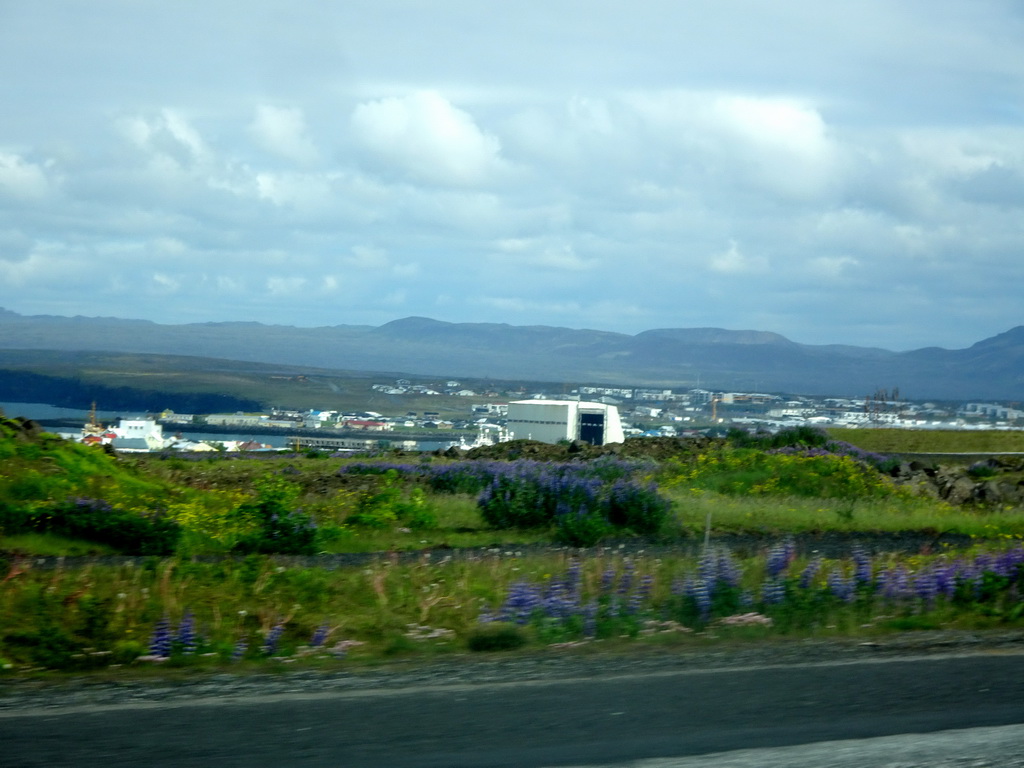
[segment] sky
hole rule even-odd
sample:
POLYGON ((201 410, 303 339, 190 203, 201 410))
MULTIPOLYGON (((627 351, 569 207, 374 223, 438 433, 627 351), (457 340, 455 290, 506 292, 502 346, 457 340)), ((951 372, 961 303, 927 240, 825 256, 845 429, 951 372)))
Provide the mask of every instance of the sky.
POLYGON ((23 314, 112 316, 168 323, 247 321, 297 326, 378 325, 404 317, 637 332, 658 328, 714 327, 771 331, 805 344, 849 344, 904 350, 930 346, 961 348, 1024 323, 1024 5, 1016 0, 686 0, 516 0, 201 0, 146 2, 139 0, 0 0, 0 307, 23 314))

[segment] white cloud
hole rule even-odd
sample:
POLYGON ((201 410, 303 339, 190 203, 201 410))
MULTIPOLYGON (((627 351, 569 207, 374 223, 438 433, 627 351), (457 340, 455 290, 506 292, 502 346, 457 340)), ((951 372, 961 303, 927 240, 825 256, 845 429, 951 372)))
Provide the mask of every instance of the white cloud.
POLYGON ((504 312, 510 312, 522 315, 533 313, 579 316, 582 306, 576 301, 539 301, 519 297, 481 296, 474 299, 474 303, 504 312))
POLYGON ((713 271, 728 274, 750 274, 766 272, 769 268, 769 262, 767 258, 762 256, 751 256, 741 252, 738 245, 735 241, 731 241, 727 250, 712 256, 709 262, 709 268, 713 271))
POLYGON ((303 292, 307 283, 305 278, 298 276, 272 276, 267 278, 266 283, 266 287, 268 292, 273 295, 283 296, 296 295, 303 292))
POLYGON ((75 310, 164 320, 273 318, 298 324, 384 322, 393 312, 614 329, 706 324, 768 328, 802 341, 888 344, 886 334, 900 334, 898 344, 971 342, 1018 323, 1019 286, 1024 283, 1024 138, 1019 107, 1024 78, 1024 17, 1004 2, 913 1, 904 5, 872 0, 841 8, 792 0, 744 6, 742 25, 731 5, 711 2, 592 5, 585 16, 564 0, 510 14, 474 13, 474 35, 466 37, 467 3, 414 4, 380 0, 355 12, 344 3, 298 13, 277 13, 266 0, 256 0, 244 16, 205 6, 187 19, 157 4, 140 4, 125 15, 102 3, 55 16, 37 3, 21 3, 0 28, 0 283, 11 288, 3 303, 18 312, 75 310), (154 301, 153 271, 181 285, 173 301, 154 301), (550 36, 553 25, 576 32, 550 36), (29 56, 46 66, 25 69, 29 56))
POLYGON ((416 277, 421 274, 421 269, 418 263, 406 263, 404 264, 397 264, 392 267, 391 274, 395 277, 401 279, 410 279, 416 277))
POLYGON ((0 151, 0 195, 23 201, 39 200, 45 197, 49 191, 50 185, 43 167, 26 161, 19 155, 0 151))
POLYGON ((548 270, 578 272, 594 269, 598 263, 596 259, 585 259, 577 254, 572 244, 557 240, 510 238, 497 241, 496 246, 499 261, 508 265, 516 265, 534 267, 548 270))
POLYGON ((349 267, 361 270, 386 270, 392 265, 386 250, 370 246, 357 245, 352 247, 350 255, 344 257, 343 262, 349 267))
POLYGON ((159 293, 170 294, 177 292, 181 286, 180 280, 164 273, 154 273, 152 276, 152 282, 155 288, 159 293))
POLYGON ((441 184, 463 186, 480 184, 490 179, 503 166, 500 143, 496 137, 481 130, 470 114, 454 106, 436 91, 420 91, 405 97, 391 97, 361 104, 354 111, 351 122, 354 133, 361 143, 383 160, 418 180, 441 184))
POLYGON ((856 267, 860 264, 857 259, 847 256, 821 256, 812 258, 808 265, 810 271, 819 278, 834 281, 844 277, 850 268, 856 267))
POLYGON ((260 105, 257 109, 256 115, 250 126, 250 131, 263 148, 282 157, 301 164, 309 164, 318 160, 318 153, 307 132, 303 111, 298 108, 285 108, 268 105, 260 105))
POLYGON ((30 256, 33 244, 33 239, 18 229, 0 230, 0 261, 15 262, 23 261, 30 256))
POLYGON ((167 167, 180 168, 187 168, 204 163, 210 158, 210 152, 204 141, 198 132, 183 115, 172 109, 165 108, 150 116, 136 115, 122 119, 119 124, 123 134, 139 148, 147 152, 159 163, 167 167))

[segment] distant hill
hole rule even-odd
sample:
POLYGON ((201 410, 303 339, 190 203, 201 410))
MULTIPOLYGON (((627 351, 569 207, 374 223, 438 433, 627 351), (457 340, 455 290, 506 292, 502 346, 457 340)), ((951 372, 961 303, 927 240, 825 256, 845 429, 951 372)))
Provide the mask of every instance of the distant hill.
POLYGON ((112 318, 26 316, 0 309, 0 348, 182 355, 354 371, 397 371, 422 375, 712 389, 860 396, 897 387, 906 398, 964 400, 979 399, 1024 400, 1024 325, 960 350, 929 348, 902 353, 845 345, 803 345, 771 332, 709 328, 649 330, 636 335, 546 326, 517 326, 489 323, 450 323, 419 317, 402 318, 378 327, 349 325, 303 328, 247 322, 164 325, 147 321, 112 318))

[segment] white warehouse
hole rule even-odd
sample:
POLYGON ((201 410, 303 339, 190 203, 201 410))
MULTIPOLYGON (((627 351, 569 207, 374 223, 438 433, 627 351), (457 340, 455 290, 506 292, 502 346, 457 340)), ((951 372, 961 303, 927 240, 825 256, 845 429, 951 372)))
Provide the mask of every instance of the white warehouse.
POLYGON ((563 440, 578 440, 595 445, 623 442, 624 435, 617 407, 595 402, 543 400, 524 400, 509 402, 506 426, 514 439, 529 439, 553 444, 563 440))

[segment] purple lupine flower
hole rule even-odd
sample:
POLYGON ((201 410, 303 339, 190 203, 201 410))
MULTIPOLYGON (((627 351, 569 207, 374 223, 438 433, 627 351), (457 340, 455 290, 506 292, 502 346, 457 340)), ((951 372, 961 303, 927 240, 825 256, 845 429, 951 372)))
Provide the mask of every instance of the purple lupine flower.
POLYGON ((741 580, 741 569, 730 551, 722 547, 718 553, 716 561, 716 580, 730 587, 738 587, 741 580))
POLYGON ((312 636, 310 642, 310 646, 316 648, 322 647, 326 641, 330 633, 330 629, 328 624, 325 622, 317 627, 312 636))
POLYGON ((821 566, 821 557, 816 557, 809 562, 801 574, 799 581, 799 586, 803 589, 809 589, 811 586, 821 566))
POLYGON ((948 564, 938 563, 933 566, 934 582, 937 593, 950 600, 955 594, 957 583, 955 567, 948 564))
POLYGON ((852 555, 855 567, 854 574, 854 580, 859 585, 870 584, 873 580, 873 572, 871 558, 861 547, 858 546, 853 549, 852 555))
POLYGON ((627 604, 627 612, 631 614, 638 613, 648 598, 650 594, 653 583, 653 578, 649 575, 645 575, 641 580, 639 587, 630 594, 627 604))
POLYGON ((827 578, 827 585, 830 592, 837 598, 845 602, 852 602, 855 596, 855 578, 847 578, 838 568, 834 568, 829 574, 827 578))
POLYGON ((901 565, 885 570, 880 574, 878 582, 878 591, 887 602, 898 602, 904 600, 912 595, 909 584, 909 579, 906 569, 901 565))
POLYGON ((263 654, 267 656, 271 656, 277 652, 279 641, 284 631, 284 626, 281 622, 272 627, 265 638, 261 649, 263 654))
POLYGON ((617 593, 620 597, 625 597, 629 595, 632 589, 635 566, 632 560, 626 559, 624 566, 624 570, 618 586, 617 593))
POLYGON ((524 581, 518 581, 510 585, 506 599, 499 612, 502 621, 510 621, 520 624, 526 624, 541 603, 541 598, 536 587, 524 581))
POLYGON ((186 611, 178 628, 175 640, 185 655, 192 655, 196 652, 197 646, 197 638, 194 625, 194 614, 190 611, 186 611))
POLYGON ((761 595, 761 600, 764 604, 769 605, 781 603, 785 598, 785 585, 781 580, 775 579, 764 581, 762 586, 761 595))
POLYGON ((578 558, 572 558, 567 569, 563 583, 563 589, 566 593, 571 595, 578 599, 582 584, 582 565, 578 558))
POLYGON ((598 604, 596 600, 592 600, 584 606, 583 613, 583 635, 587 638, 592 638, 596 637, 597 629, 598 604))
POLYGON ((653 589, 654 583, 654 577, 647 573, 641 580, 638 592, 640 599, 645 602, 649 599, 653 589))
POLYGON ((776 579, 786 570, 792 561, 795 555, 795 545, 791 538, 781 543, 777 544, 770 550, 766 560, 766 568, 767 574, 770 579, 776 579))
POLYGON ((711 584, 715 580, 717 573, 717 555, 713 548, 709 548, 704 550, 698 562, 697 571, 697 578, 711 584))
POLYGON ((235 644, 232 654, 232 661, 238 662, 243 659, 248 649, 248 641, 244 638, 240 638, 235 644))
POLYGON ((602 594, 608 594, 611 590, 615 582, 616 572, 614 568, 610 567, 603 571, 600 584, 600 590, 602 594))
POLYGON ((707 619, 710 614, 712 603, 712 596, 707 584, 703 579, 696 579, 692 584, 690 595, 692 596, 703 619, 707 619))
POLYGON ((156 624, 150 641, 149 650, 150 655, 162 658, 169 658, 171 654, 173 639, 170 627, 170 622, 166 614, 156 624))
POLYGON ((915 592, 925 605, 926 609, 930 609, 934 604, 936 597, 939 593, 935 571, 930 568, 926 568, 915 574, 913 580, 913 588, 915 592))

